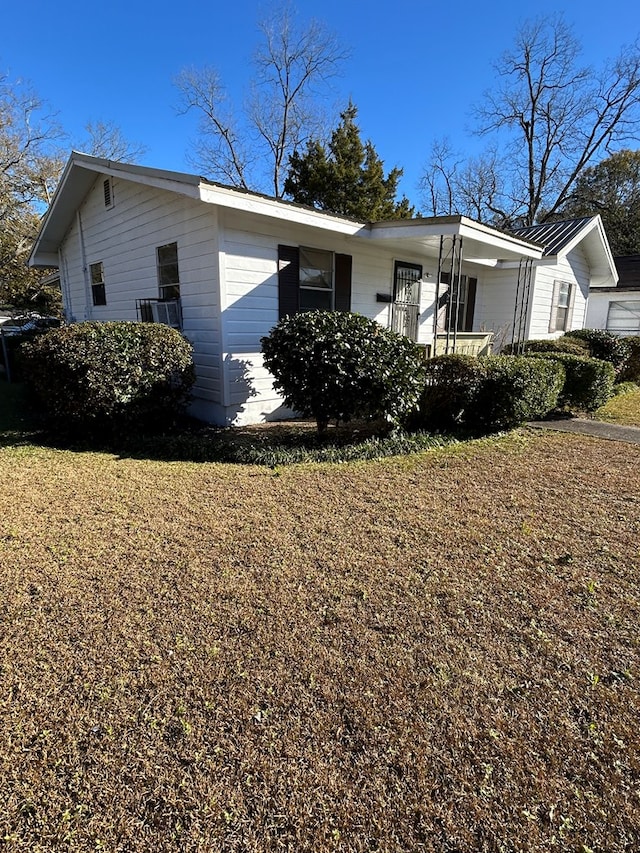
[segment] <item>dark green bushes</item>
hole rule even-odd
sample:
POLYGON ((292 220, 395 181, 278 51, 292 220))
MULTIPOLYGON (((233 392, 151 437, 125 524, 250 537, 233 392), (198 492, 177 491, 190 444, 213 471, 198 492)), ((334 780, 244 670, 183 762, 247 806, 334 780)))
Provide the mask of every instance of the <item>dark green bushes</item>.
MULTIPOLYGON (((535 339, 524 342, 523 350, 523 354, 528 354, 536 352, 562 352, 577 355, 589 355, 589 347, 586 341, 563 337, 555 339, 547 339, 541 340, 535 339)), ((502 354, 513 354, 513 345, 507 345, 502 350, 502 354)))
POLYGON ((419 401, 418 410, 410 415, 407 421, 408 428, 423 428, 447 432, 451 432, 467 426, 480 388, 486 376, 483 360, 470 356, 455 354, 449 354, 430 359, 425 365, 425 384, 419 401))
POLYGON ((557 362, 515 356, 497 357, 483 359, 486 377, 477 394, 472 412, 475 424, 483 431, 488 432, 515 427, 529 420, 542 419, 557 406, 559 395, 565 383, 565 372, 557 362))
POLYGON ((303 415, 315 418, 320 433, 325 431, 329 421, 345 422, 355 418, 385 418, 397 421, 416 406, 424 383, 424 363, 416 346, 409 340, 360 315, 347 312, 312 311, 285 318, 261 341, 265 365, 275 378, 274 386, 283 394, 287 406, 303 415))
POLYGON ((581 329, 568 332, 559 340, 577 340, 586 342, 588 346, 588 355, 593 358, 603 360, 612 364, 616 370, 620 369, 631 352, 626 339, 604 330, 598 329, 581 329))
POLYGON ((622 365, 618 377, 618 381, 623 382, 633 382, 640 383, 640 336, 632 336, 624 339, 628 348, 628 354, 626 359, 622 365))
POLYGON ((425 388, 421 398, 419 412, 411 425, 423 428, 450 431, 488 432, 511 428, 529 420, 543 417, 556 406, 559 393, 564 384, 564 369, 554 362, 514 356, 496 356, 478 359, 459 355, 446 355, 429 360, 426 369, 427 375, 425 388))
POLYGON ((558 399, 559 406, 572 410, 587 411, 594 411, 608 401, 613 394, 613 389, 616 376, 614 367, 610 362, 592 358, 577 356, 565 353, 536 353, 534 360, 551 360, 561 364, 565 369, 566 378, 558 399))
POLYGON ((23 347, 23 359, 27 377, 44 407, 46 416, 55 426, 94 432, 125 425, 143 425, 147 428, 160 427, 172 421, 186 404, 195 377, 190 344, 175 330, 160 324, 128 322, 85 322, 50 331, 23 347))

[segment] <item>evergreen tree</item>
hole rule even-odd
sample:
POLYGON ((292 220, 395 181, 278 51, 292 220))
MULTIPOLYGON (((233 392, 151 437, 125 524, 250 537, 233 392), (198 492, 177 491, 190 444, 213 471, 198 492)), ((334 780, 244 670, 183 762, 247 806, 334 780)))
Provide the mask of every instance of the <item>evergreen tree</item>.
POLYGON ((414 211, 406 197, 396 201, 397 185, 403 170, 395 167, 385 177, 383 161, 379 157, 372 143, 362 141, 359 128, 355 122, 357 108, 351 103, 342 114, 340 124, 333 132, 327 147, 315 139, 309 142, 304 153, 294 152, 289 161, 289 171, 284 187, 285 193, 295 202, 349 216, 365 221, 375 221, 413 217, 414 211))

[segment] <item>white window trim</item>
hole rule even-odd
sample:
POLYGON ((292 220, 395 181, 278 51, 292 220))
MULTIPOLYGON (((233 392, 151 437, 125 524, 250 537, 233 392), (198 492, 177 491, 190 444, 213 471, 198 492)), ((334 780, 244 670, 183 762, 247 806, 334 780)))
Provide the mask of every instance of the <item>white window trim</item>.
POLYGON ((553 290, 549 328, 549 333, 556 333, 570 330, 573 317, 573 312, 575 299, 575 295, 577 287, 577 283, 559 279, 553 281, 553 290), (558 327, 558 316, 560 293, 560 289, 563 284, 569 285, 569 292, 567 310, 564 324, 558 327))

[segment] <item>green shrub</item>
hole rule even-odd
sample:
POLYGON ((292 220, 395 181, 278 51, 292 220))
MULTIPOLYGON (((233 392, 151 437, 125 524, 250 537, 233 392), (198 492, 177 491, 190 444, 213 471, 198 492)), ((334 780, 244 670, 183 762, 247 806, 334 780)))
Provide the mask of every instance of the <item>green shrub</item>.
POLYGON ((423 384, 424 362, 415 344, 405 337, 383 328, 380 324, 354 313, 342 312, 312 311, 284 318, 261 341, 265 367, 273 374, 275 388, 283 394, 286 405, 303 415, 315 417, 319 432, 325 431, 329 421, 348 421, 355 417, 369 418, 384 417, 397 421, 416 406, 423 384))
POLYGON ((557 405, 558 395, 564 384, 564 369, 552 362, 538 362, 532 358, 513 356, 493 356, 479 359, 461 355, 447 355, 431 359, 426 366, 426 385, 420 401, 419 413, 415 421, 421 429, 458 430, 489 432, 511 428, 528 420, 542 418, 557 405))
POLYGON ((640 336, 631 336, 624 339, 628 348, 628 354, 626 359, 622 365, 618 375, 618 381, 623 382, 640 382, 640 336))
POLYGON ((435 357, 427 361, 425 368, 425 385, 419 400, 418 409, 406 420, 409 429, 425 429, 450 432, 465 426, 467 422, 466 414, 472 405, 485 377, 484 362, 475 357, 458 354, 450 354, 435 357))
POLYGON ((568 332, 559 340, 580 340, 587 343, 589 349, 588 356, 611 363, 616 369, 620 369, 629 355, 630 349, 626 339, 615 335, 611 332, 599 329, 581 329, 568 332))
MULTIPOLYGON (((572 340, 562 336, 562 338, 541 340, 535 339, 524 342, 523 354, 527 354, 537 352, 563 352, 578 355, 589 355, 589 348, 587 342, 578 339, 572 340)), ((508 345, 502 348, 501 354, 512 354, 517 345, 508 345)))
POLYGON ((559 396, 564 384, 565 372, 560 363, 521 356, 492 356, 482 360, 485 373, 485 377, 467 416, 471 421, 471 425, 486 432, 512 428, 530 420, 536 420, 544 417, 557 406, 559 396))
POLYGON ((558 400, 559 405, 570 410, 588 411, 594 411, 609 400, 612 396, 615 379, 615 369, 610 362, 598 359, 559 353, 537 353, 535 359, 550 359, 561 363, 565 370, 566 379, 558 400))
POLYGON ((138 424, 161 427, 173 420, 186 404, 195 377, 190 344, 175 330, 165 325, 133 322, 84 322, 49 331, 22 348, 27 378, 43 405, 49 420, 59 426, 100 432, 115 425, 138 424))

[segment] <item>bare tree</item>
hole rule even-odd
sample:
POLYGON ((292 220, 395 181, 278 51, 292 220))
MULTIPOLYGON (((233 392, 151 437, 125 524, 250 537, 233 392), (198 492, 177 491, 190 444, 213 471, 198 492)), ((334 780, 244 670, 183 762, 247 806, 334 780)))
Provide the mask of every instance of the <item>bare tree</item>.
POLYGON ((10 216, 14 216, 17 208, 26 207, 38 202, 47 202, 58 175, 61 161, 58 145, 63 135, 55 115, 27 83, 20 80, 11 81, 7 75, 1 75, 0 80, 0 222, 10 216))
MULTIPOLYGON (((552 217, 565 201, 582 171, 598 157, 633 138, 640 126, 640 42, 624 47, 616 60, 597 72, 580 64, 580 46, 562 17, 539 19, 524 25, 517 35, 513 50, 506 52, 496 66, 498 82, 475 111, 478 134, 493 140, 493 152, 468 162, 466 186, 478 194, 474 206, 483 218, 501 225, 532 224, 542 218, 552 217)), ((460 165, 449 159, 447 175, 450 183, 456 184, 455 205, 463 208, 467 202, 458 182, 460 165)))
POLYGON ((259 25, 263 41, 252 58, 256 72, 246 106, 240 113, 235 112, 229 103, 218 72, 212 68, 183 70, 177 79, 176 85, 181 94, 181 113, 196 110, 200 117, 199 136, 192 161, 199 169, 234 185, 247 189, 268 188, 277 198, 283 195, 284 173, 289 156, 317 134, 323 122, 321 97, 330 79, 339 73, 340 64, 348 55, 335 36, 316 20, 303 27, 299 25, 290 6, 284 5, 259 25))
POLYGON ((218 73, 214 68, 207 66, 201 69, 193 68, 183 69, 174 82, 181 95, 181 114, 194 110, 199 116, 199 136, 194 146, 194 153, 190 157, 192 164, 204 173, 208 173, 234 186, 249 189, 249 171, 251 163, 245 149, 243 138, 237 129, 237 119, 227 104, 227 95, 218 73))
POLYGON ((124 136, 121 129, 111 121, 90 121, 85 126, 87 137, 74 146, 79 150, 94 156, 114 161, 136 161, 147 152, 147 147, 141 144, 128 141, 124 136))

